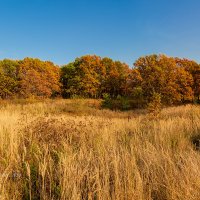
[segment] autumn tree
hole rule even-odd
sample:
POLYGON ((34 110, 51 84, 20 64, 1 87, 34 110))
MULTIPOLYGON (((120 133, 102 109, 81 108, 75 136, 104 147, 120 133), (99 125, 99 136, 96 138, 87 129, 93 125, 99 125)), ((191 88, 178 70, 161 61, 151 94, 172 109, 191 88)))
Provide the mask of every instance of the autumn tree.
POLYGON ((74 64, 77 69, 77 72, 78 74, 81 78, 81 82, 79 82, 80 95, 88 97, 96 98, 100 96, 101 80, 103 72, 103 67, 101 64, 101 59, 99 56, 93 55, 87 55, 76 59, 74 64))
POLYGON ((136 108, 140 108, 145 106, 143 105, 146 105, 146 98, 144 96, 144 92, 141 86, 143 80, 140 73, 138 69, 131 69, 131 71, 130 71, 127 83, 127 96, 131 101, 132 106, 136 108))
POLYGON ((93 55, 93 56, 89 55, 78 58, 74 61, 74 62, 64 66, 61 69, 61 81, 63 85, 63 93, 65 97, 76 95, 84 97, 90 97, 94 98, 99 97, 101 88, 101 83, 102 79, 104 76, 103 66, 101 64, 101 58, 97 56, 93 55))
POLYGON ((135 67, 131 70, 128 65, 119 61, 115 61, 107 57, 103 58, 95 55, 87 55, 76 59, 75 61, 64 66, 60 69, 51 62, 47 61, 42 61, 38 59, 28 58, 21 60, 15 61, 7 59, 0 61, 0 98, 6 98, 19 97, 23 98, 36 97, 48 98, 59 94, 62 87, 62 95, 67 98, 76 95, 88 98, 101 98, 109 95, 109 101, 114 100, 117 105, 121 100, 123 109, 135 104, 139 107, 150 102, 155 94, 159 94, 161 103, 168 104, 173 104, 177 103, 190 102, 194 100, 194 96, 200 100, 200 66, 196 62, 185 59, 174 58, 163 55, 152 55, 139 58, 135 63, 135 67))
POLYGON ((127 92, 129 97, 130 96, 133 97, 134 95, 134 97, 137 96, 138 92, 140 91, 141 94, 142 92, 142 90, 141 85, 143 80, 140 73, 138 69, 133 69, 131 70, 130 70, 127 82, 127 86, 128 90, 127 92))
POLYGON ((186 102, 190 102, 194 100, 194 92, 192 88, 194 82, 193 79, 192 75, 187 71, 183 68, 178 67, 177 70, 177 77, 176 82, 178 85, 177 91, 179 92, 181 100, 183 103, 186 102))
POLYGON ((102 64, 106 70, 106 75, 104 79, 104 82, 102 83, 104 90, 105 93, 109 93, 112 97, 116 97, 119 95, 126 96, 128 92, 128 83, 129 75, 131 71, 128 65, 119 61, 113 61, 112 59, 108 58, 103 58, 102 60, 102 64))
POLYGON ((167 104, 171 104, 180 102, 185 99, 192 100, 193 96, 192 89, 191 90, 192 84, 192 77, 185 71, 179 69, 174 58, 171 58, 164 55, 149 55, 151 56, 142 57, 137 60, 134 64, 136 68, 140 73, 143 81, 142 80, 141 86, 144 93, 145 98, 150 99, 155 92, 161 95, 162 103, 167 104), (178 76, 180 72, 181 76, 178 76))
POLYGON ((199 100, 200 100, 200 65, 194 61, 186 59, 175 58, 176 60, 177 65, 182 68, 184 68, 187 72, 191 74, 193 78, 193 83, 192 88, 194 92, 195 97, 199 100))
POLYGON ((114 61, 109 58, 102 58, 98 56, 94 55, 89 55, 78 58, 73 62, 69 64, 62 67, 61 72, 61 81, 63 85, 63 96, 68 97, 73 95, 77 95, 85 97, 100 98, 102 97, 104 93, 108 93, 113 98, 119 95, 124 95, 128 92, 127 84, 128 78, 130 71, 129 67, 124 63, 118 61, 114 61))
POLYGON ((23 60, 19 61, 19 69, 18 71, 20 96, 26 98, 34 96, 35 97, 50 97, 55 95, 59 93, 60 91, 60 82, 59 84, 60 75, 59 68, 55 66, 52 62, 45 61, 45 62, 38 59, 26 58, 23 60))

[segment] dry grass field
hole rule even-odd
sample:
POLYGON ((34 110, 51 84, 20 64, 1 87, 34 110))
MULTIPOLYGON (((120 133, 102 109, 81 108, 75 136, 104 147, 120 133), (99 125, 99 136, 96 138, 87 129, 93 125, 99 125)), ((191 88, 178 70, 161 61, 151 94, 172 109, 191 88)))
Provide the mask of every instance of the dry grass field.
POLYGON ((158 119, 153 119, 143 111, 119 112, 99 109, 100 101, 90 100, 50 100, 42 102, 0 102, 0 200, 38 199, 51 200, 77 200, 82 199, 107 200, 111 199, 122 200, 200 200, 200 152, 198 148, 200 136, 200 107, 190 105, 163 109, 158 119))

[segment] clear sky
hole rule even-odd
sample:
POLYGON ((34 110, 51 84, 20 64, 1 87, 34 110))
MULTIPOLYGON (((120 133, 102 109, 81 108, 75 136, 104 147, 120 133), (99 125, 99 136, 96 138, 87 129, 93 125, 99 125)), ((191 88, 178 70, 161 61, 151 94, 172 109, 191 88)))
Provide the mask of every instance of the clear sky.
POLYGON ((127 63, 131 66, 136 59, 141 56, 154 53, 163 53, 172 56, 187 57, 200 62, 200 0, 0 0, 0 59, 6 58, 21 59, 25 57, 36 57, 45 60, 50 60, 57 64, 62 65, 74 60, 77 57, 87 54, 96 54, 102 56, 107 56, 127 63))

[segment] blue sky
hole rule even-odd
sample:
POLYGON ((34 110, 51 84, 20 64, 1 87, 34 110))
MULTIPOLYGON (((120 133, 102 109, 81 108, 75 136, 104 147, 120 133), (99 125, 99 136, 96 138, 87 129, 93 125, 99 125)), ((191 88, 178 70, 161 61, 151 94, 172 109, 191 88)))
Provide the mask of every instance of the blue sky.
POLYGON ((62 65, 74 60, 77 57, 87 54, 96 54, 102 56, 107 56, 127 63, 131 66, 136 59, 141 56, 156 53, 163 53, 172 56, 187 57, 200 62, 200 0, 64 0, 0 0, 0 59, 6 58, 19 59, 26 57, 36 57, 45 60, 50 60, 57 64, 62 65))

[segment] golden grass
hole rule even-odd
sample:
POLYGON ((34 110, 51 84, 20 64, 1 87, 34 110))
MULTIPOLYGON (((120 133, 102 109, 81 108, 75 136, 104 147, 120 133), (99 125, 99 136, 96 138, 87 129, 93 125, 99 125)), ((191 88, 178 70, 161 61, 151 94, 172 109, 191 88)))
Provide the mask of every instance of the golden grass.
POLYGON ((93 100, 50 100, 43 102, 0 102, 0 200, 21 199, 43 199, 47 200, 56 199, 69 200, 88 199, 107 200, 111 199, 126 200, 177 200, 200 200, 200 152, 192 145, 191 138, 200 135, 200 107, 190 105, 163 109, 159 119, 152 120, 143 111, 119 112, 99 109, 100 102, 93 100))

